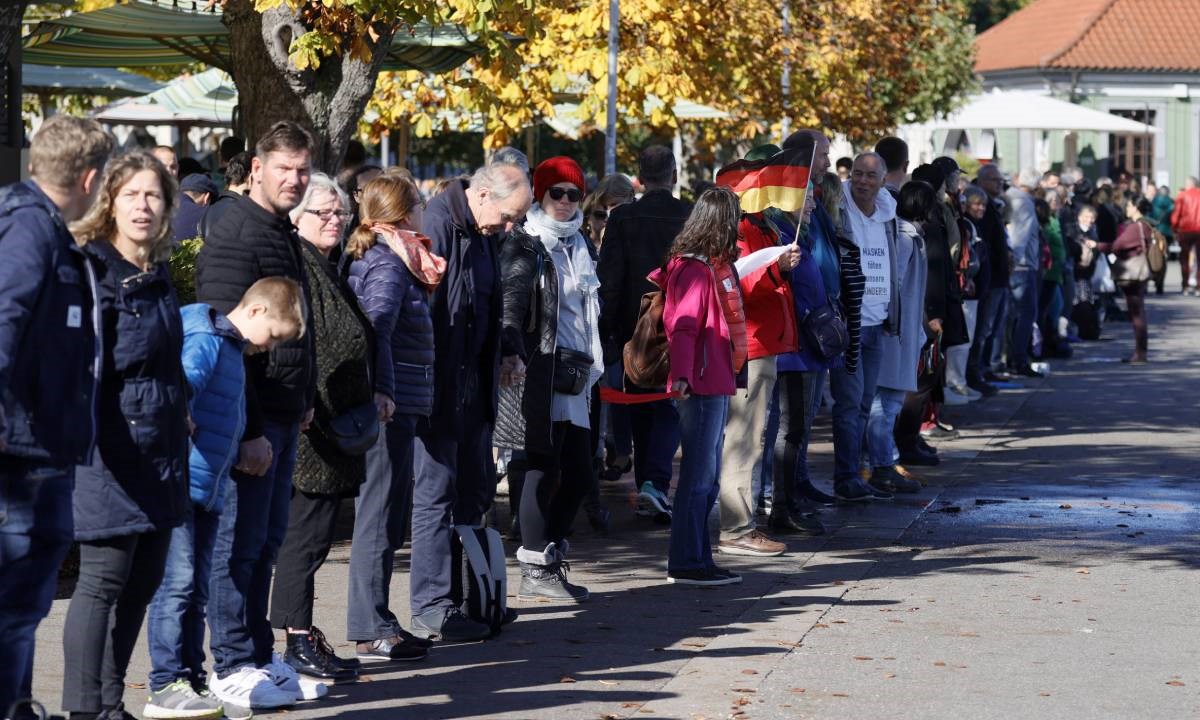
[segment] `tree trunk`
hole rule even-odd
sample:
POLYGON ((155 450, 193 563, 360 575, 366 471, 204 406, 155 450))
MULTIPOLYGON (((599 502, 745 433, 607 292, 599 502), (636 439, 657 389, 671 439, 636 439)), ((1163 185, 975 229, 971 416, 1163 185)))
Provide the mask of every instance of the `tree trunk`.
POLYGON ((308 31, 286 3, 264 13, 255 12, 253 0, 229 0, 224 7, 224 22, 229 27, 232 55, 231 72, 239 94, 238 106, 239 130, 250 146, 277 121, 292 120, 306 127, 314 136, 313 169, 335 174, 374 88, 375 82, 392 39, 394 28, 378 26, 379 37, 373 42, 366 38, 371 51, 372 62, 366 63, 346 57, 324 57, 316 70, 298 71, 287 58, 292 39, 308 31))
POLYGON ((3 66, 0 70, 0 185, 16 182, 21 179, 20 164, 20 151, 25 135, 21 111, 22 93, 19 84, 12 81, 21 77, 21 27, 23 15, 27 2, 22 0, 6 5, 0 3, 0 62, 3 66))

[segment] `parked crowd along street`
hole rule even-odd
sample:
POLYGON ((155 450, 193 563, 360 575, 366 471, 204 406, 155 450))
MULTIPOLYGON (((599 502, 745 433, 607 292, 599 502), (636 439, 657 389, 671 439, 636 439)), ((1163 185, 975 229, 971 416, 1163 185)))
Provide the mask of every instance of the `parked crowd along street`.
POLYGON ((811 128, 754 148, 681 199, 673 151, 656 145, 641 150, 636 175, 590 180, 575 158, 555 156, 534 165, 509 147, 471 175, 448 179, 428 196, 406 168, 352 167, 331 178, 312 169, 314 139, 298 124, 277 122, 247 152, 244 140, 222 144, 223 167, 210 177, 165 147, 114 154, 113 140, 93 121, 56 115, 32 139, 29 180, 0 189, 0 631, 0 716, 36 718, 31 692, 35 629, 51 608, 60 567, 73 541, 79 543, 79 570, 65 623, 62 707, 73 719, 126 719, 127 665, 145 623, 151 658, 144 718, 240 717, 323 697, 332 683, 353 683, 366 663, 423 661, 437 642, 487 641, 521 618, 507 600, 583 604, 590 591, 569 579, 573 528, 580 514, 603 535, 614 513, 601 502, 600 483, 633 482, 639 517, 671 529, 664 583, 716 587, 742 581, 720 558, 782 556, 787 534, 819 535, 838 506, 921 492, 920 468, 939 464, 937 441, 956 436, 942 409, 976 403, 1034 377, 1118 318, 1133 323, 1135 366, 1151 360, 1144 297, 1151 282, 1160 294, 1172 242, 1178 247, 1185 294, 1198 294, 1191 255, 1200 243, 1200 187, 1141 189, 1126 172, 1094 184, 1075 169, 1007 174, 991 163, 969 178, 951 157, 910 168, 908 147, 893 136, 831 168, 829 137, 811 128), (314 581, 333 544, 339 511, 352 501, 354 516, 345 629, 313 624, 314 581), (822 478, 810 470, 809 443, 815 417, 832 414, 834 474, 822 478), (394 554, 412 543, 407 617, 390 594, 394 554), (511 526, 488 525, 499 480, 509 486, 511 526), (354 643, 354 658, 335 655, 326 631, 354 643), (516 556, 520 587, 507 588, 507 562, 516 556))

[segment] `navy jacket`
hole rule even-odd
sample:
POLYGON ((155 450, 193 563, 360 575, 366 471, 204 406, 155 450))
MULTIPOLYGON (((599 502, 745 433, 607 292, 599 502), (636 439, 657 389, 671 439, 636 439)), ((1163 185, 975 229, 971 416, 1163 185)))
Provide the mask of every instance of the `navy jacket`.
POLYGON ((401 259, 384 242, 380 241, 365 252, 362 258, 350 264, 348 282, 374 329, 376 341, 375 364, 375 391, 387 395, 396 403, 396 413, 427 416, 432 412, 434 393, 434 333, 429 304, 429 293, 413 276, 401 259))
POLYGON ((497 235, 481 235, 470 211, 465 193, 467 180, 451 182, 446 190, 430 201, 423 217, 423 233, 432 240, 432 252, 448 261, 446 273, 430 301, 434 332, 436 356, 434 367, 434 406, 429 422, 432 431, 458 434, 464 409, 476 397, 484 409, 484 422, 492 423, 496 415, 500 353, 500 319, 502 299, 497 235))
POLYGON ((174 214, 171 220, 173 238, 177 243, 200 236, 200 230, 202 222, 208 209, 208 206, 198 204, 190 197, 183 193, 179 193, 179 207, 174 214))
POLYGON ((0 434, 8 448, 5 453, 64 468, 91 460, 95 429, 95 403, 100 373, 99 319, 93 305, 96 278, 52 201, 31 181, 0 188, 0 316, 0 434))
POLYGON ((83 249, 96 270, 98 289, 97 302, 101 315, 104 361, 99 397, 97 452, 91 463, 77 467, 74 497, 75 539, 87 541, 173 528, 182 522, 188 500, 187 460, 188 442, 185 380, 181 361, 183 334, 180 312, 165 262, 145 273, 126 261, 110 243, 96 240, 83 249))
POLYGON ((245 425, 245 376, 243 353, 246 342, 228 319, 208 305, 198 303, 186 306, 181 311, 183 336, 182 365, 190 391, 189 409, 196 428, 191 440, 189 459, 190 496, 192 501, 211 513, 221 513, 231 469, 236 462, 245 425))

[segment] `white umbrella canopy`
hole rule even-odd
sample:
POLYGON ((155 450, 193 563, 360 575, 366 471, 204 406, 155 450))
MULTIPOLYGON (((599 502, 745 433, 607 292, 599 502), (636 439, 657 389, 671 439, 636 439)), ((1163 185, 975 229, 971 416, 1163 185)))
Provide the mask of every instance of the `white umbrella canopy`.
POLYGON ((945 118, 921 124, 926 129, 992 130, 1013 129, 1087 131, 1146 134, 1160 132, 1157 128, 1112 114, 1045 96, 1027 92, 995 90, 972 98, 962 107, 945 118))

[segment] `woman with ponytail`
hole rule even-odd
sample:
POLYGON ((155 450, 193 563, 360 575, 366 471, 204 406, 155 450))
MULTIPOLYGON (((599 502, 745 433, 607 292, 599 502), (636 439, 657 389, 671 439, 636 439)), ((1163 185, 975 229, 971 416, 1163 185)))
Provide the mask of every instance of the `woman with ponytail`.
POLYGON ((357 643, 357 657, 366 661, 412 660, 422 658, 429 643, 406 632, 389 606, 389 590, 394 554, 404 541, 411 516, 413 441, 418 419, 429 416, 433 405, 434 334, 428 299, 445 272, 446 260, 430 252, 430 240, 419 233, 424 205, 420 192, 406 169, 390 169, 364 186, 359 197, 360 222, 346 243, 346 260, 350 262, 349 283, 374 328, 377 344, 374 367, 375 393, 384 400, 387 419, 378 442, 367 452, 366 479, 358 494, 352 544, 348 609, 348 639, 357 643))

